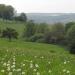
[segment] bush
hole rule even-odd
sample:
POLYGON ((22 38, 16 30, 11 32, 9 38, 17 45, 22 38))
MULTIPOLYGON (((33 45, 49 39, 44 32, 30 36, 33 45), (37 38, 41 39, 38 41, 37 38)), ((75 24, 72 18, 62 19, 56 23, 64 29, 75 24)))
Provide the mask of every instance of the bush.
POLYGON ((30 21, 26 23, 23 35, 23 38, 29 38, 35 34, 35 23, 32 21, 30 21))
POLYGON ((67 39, 68 46, 70 49, 70 53, 71 53, 75 54, 75 25, 73 25, 68 31, 66 37, 66 41, 67 39))
POLYGON ((45 43, 45 42, 44 38, 41 38, 39 39, 35 42, 41 43, 45 43))
POLYGON ((53 30, 51 30, 52 36, 52 38, 55 43, 58 44, 62 43, 62 40, 64 40, 65 30, 65 28, 63 24, 61 23, 57 23, 53 25, 51 29, 53 30))
POLYGON ((9 28, 5 28, 7 29, 3 30, 2 35, 2 37, 9 39, 10 42, 12 39, 17 39, 18 38, 18 34, 15 29, 9 28))
POLYGON ((72 45, 70 49, 70 53, 73 54, 75 54, 75 46, 72 45))
POLYGON ((40 34, 36 34, 30 37, 30 41, 34 42, 38 41, 38 40, 43 38, 44 35, 39 33, 40 34))

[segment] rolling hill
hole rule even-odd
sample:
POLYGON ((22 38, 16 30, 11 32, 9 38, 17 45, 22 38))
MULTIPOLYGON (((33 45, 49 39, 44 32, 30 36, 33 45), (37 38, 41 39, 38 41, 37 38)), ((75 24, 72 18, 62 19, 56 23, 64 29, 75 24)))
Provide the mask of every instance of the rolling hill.
POLYGON ((75 13, 28 13, 26 14, 28 19, 28 20, 32 20, 37 23, 46 23, 51 24, 59 22, 63 23, 72 22, 70 21, 75 21, 75 13))

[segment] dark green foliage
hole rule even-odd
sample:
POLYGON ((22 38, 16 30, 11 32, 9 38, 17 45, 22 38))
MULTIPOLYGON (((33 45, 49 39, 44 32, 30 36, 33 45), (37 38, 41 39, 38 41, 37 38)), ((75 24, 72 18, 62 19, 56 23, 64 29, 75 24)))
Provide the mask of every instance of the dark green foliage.
POLYGON ((43 23, 42 23, 38 25, 36 29, 36 33, 45 33, 49 30, 48 25, 49 24, 43 23))
POLYGON ((1 36, 1 28, 0 30, 0 38, 1 36))
POLYGON ((35 34, 35 23, 34 25, 33 21, 28 21, 30 22, 26 22, 28 23, 26 24, 23 37, 25 37, 29 38, 35 34))
POLYGON ((74 24, 75 26, 75 22, 70 22, 66 24, 65 27, 65 31, 67 32, 69 28, 71 28, 74 24))
POLYGON ((70 52, 71 54, 75 54, 75 43, 73 47, 73 44, 70 48, 70 52))
POLYGON ((11 6, 7 6, 3 4, 0 4, 0 18, 7 19, 9 20, 13 18, 14 14, 14 8, 11 6))
POLYGON ((46 32, 44 35, 44 39, 45 43, 52 43, 52 38, 51 40, 52 36, 52 33, 50 32, 46 32))
POLYGON ((39 33, 37 34, 36 34, 30 37, 30 41, 35 42, 42 39, 44 36, 43 34, 39 33))
POLYGON ((73 25, 68 31, 66 35, 66 37, 67 43, 70 49, 71 54, 72 53, 75 53, 75 25, 73 25))
POLYGON ((65 30, 65 29, 64 25, 60 23, 57 23, 53 25, 51 31, 52 37, 55 41, 55 43, 62 43, 62 40, 64 40, 65 30))
POLYGON ((45 43, 45 42, 44 38, 41 38, 39 39, 35 42, 41 43, 45 43))
POLYGON ((17 39, 18 38, 18 34, 15 29, 9 28, 5 28, 7 29, 3 30, 2 35, 2 37, 9 39, 10 42, 12 39, 17 39))
POLYGON ((20 16, 16 16, 13 18, 17 21, 26 22, 27 20, 26 14, 25 13, 21 13, 20 16))

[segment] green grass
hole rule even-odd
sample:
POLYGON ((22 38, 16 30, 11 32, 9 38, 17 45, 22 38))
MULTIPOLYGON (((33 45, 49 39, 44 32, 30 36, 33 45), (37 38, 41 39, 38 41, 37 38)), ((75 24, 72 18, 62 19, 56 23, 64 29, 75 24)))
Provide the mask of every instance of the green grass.
POLYGON ((66 51, 68 50, 62 47, 57 45, 45 44, 35 43, 29 42, 25 42, 17 40, 10 42, 6 41, 8 40, 0 39, 0 75, 75 75, 75 56, 68 53, 70 52, 66 51), (24 73, 26 74, 21 74, 24 73), (14 66, 16 67, 13 67, 14 66), (5 72, 2 72, 3 71, 5 72))
MULTIPOLYGON (((69 53, 67 49, 57 45, 45 44, 38 43, 26 42, 19 40, 15 40, 11 42, 7 41, 9 40, 3 39, 0 38, 0 75, 75 75, 75 55, 73 55, 69 54, 69 53)), ((2 29, 2 30, 6 28, 6 27, 10 27, 16 29, 17 31, 18 32, 19 32, 21 38, 25 25, 25 23, 10 21, 1 21, 0 19, 0 29, 2 29)))
POLYGON ((25 23, 12 21, 4 21, 0 20, 0 29, 2 30, 8 27, 15 29, 19 34, 20 38, 21 37, 24 31, 25 25, 25 23))

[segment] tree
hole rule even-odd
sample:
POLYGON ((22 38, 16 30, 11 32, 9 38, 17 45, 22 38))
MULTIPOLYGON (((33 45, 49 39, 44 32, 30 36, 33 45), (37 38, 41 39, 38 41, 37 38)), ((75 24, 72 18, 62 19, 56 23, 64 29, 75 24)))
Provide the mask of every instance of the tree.
POLYGON ((57 23, 53 25, 51 29, 52 39, 56 40, 55 41, 55 43, 62 43, 62 42, 64 39, 65 32, 65 28, 63 24, 61 23, 57 23))
POLYGON ((70 49, 70 53, 71 53, 75 54, 75 25, 73 25, 68 31, 66 35, 66 38, 68 46, 70 49))
POLYGON ((15 16, 14 18, 16 21, 20 21, 25 22, 27 21, 27 17, 25 13, 21 13, 19 16, 15 16))
POLYGON ((35 34, 35 23, 34 25, 33 21, 29 21, 29 23, 28 21, 25 27, 24 33, 24 37, 28 37, 26 38, 30 37, 35 34))
POLYGON ((52 36, 52 35, 51 31, 49 31, 44 34, 44 39, 45 43, 53 43, 52 36))
POLYGON ((6 19, 10 19, 9 20, 13 18, 14 12, 14 8, 13 7, 9 5, 10 6, 6 6, 5 4, 0 4, 0 18, 6 19))
POLYGON ((70 22, 66 24, 65 27, 65 31, 67 32, 69 28, 71 28, 72 25, 75 25, 75 22, 70 22))
POLYGON ((35 34, 28 39, 32 42, 38 42, 36 41, 41 42, 44 42, 44 40, 42 40, 44 36, 43 34, 40 33, 36 34, 35 34), (41 41, 39 41, 39 40, 40 40, 41 41))
POLYGON ((47 32, 49 30, 48 25, 49 24, 43 23, 42 23, 38 25, 36 29, 36 33, 43 33, 43 34, 47 32))
POLYGON ((5 28, 7 29, 3 30, 2 35, 2 37, 9 39, 10 42, 12 39, 17 39, 18 38, 18 34, 15 29, 9 28, 5 28))
POLYGON ((0 30, 0 38, 1 36, 1 28, 0 30))
POLYGON ((4 4, 0 4, 0 18, 4 18, 5 6, 4 4))
POLYGON ((8 7, 7 5, 4 13, 4 18, 10 20, 13 18, 14 14, 14 8, 13 7, 9 5, 8 7))

